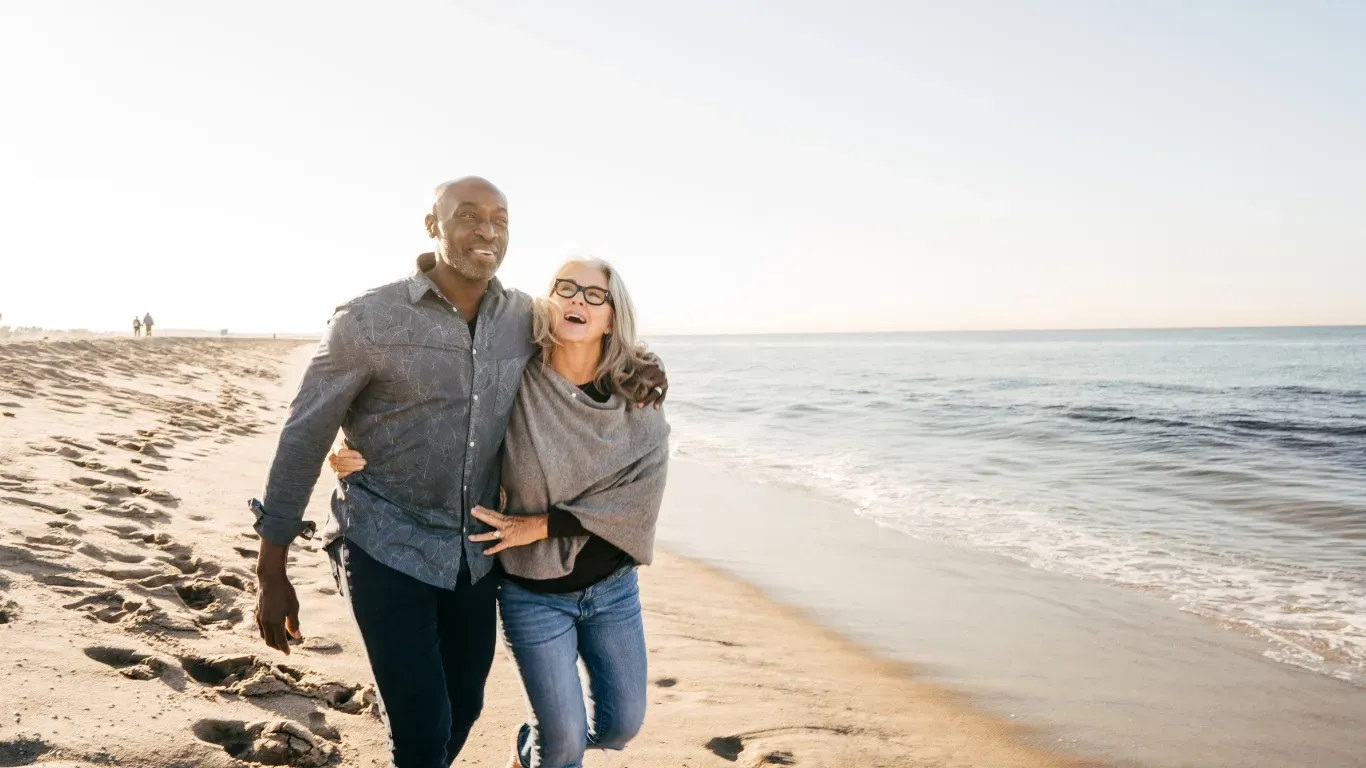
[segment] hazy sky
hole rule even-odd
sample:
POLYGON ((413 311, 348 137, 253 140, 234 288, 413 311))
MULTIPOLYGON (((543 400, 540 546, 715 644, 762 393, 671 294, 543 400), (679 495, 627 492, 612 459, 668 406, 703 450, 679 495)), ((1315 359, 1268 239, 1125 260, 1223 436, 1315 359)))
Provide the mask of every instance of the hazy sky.
POLYGON ((433 185, 452 176, 485 174, 510 196, 512 238, 503 281, 539 292, 562 256, 583 251, 615 261, 638 298, 646 333, 1366 323, 1366 2, 1013 2, 419 2, 361 3, 5 0, 0 18, 0 309, 7 324, 120 329, 149 309, 163 327, 314 331, 338 302, 404 275, 427 242, 421 224, 433 185))

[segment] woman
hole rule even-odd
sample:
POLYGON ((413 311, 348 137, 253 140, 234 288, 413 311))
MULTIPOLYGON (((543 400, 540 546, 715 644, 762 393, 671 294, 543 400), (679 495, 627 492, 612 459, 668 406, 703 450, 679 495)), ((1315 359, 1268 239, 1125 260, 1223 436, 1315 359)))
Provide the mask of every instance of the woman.
MULTIPOLYGON (((580 768, 586 748, 622 749, 643 723, 647 692, 646 652, 635 568, 652 562, 654 533, 666 478, 669 428, 661 410, 635 407, 643 393, 626 391, 633 372, 647 362, 637 340, 635 311, 623 281, 608 263, 594 259, 573 259, 556 271, 548 298, 536 300, 535 335, 542 357, 527 366, 506 436, 502 474, 504 509, 495 512, 477 506, 472 514, 495 529, 469 538, 494 543, 487 552, 498 555, 505 577, 498 590, 505 640, 518 666, 531 710, 529 721, 518 730, 513 766, 524 768, 580 768), (581 657, 588 673, 591 718, 576 664, 581 657)), ((365 467, 361 454, 343 449, 329 457, 341 477, 365 467)))

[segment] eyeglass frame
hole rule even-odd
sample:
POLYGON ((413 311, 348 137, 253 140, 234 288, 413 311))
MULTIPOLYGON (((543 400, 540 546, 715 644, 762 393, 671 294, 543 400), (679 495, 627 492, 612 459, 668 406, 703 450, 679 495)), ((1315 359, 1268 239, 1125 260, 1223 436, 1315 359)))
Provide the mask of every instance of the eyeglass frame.
POLYGON ((585 303, 594 306, 600 306, 605 305, 614 306, 612 303, 612 295, 610 290, 596 286, 585 286, 578 284, 575 280, 568 278, 555 278, 552 288, 552 291, 555 295, 565 299, 572 299, 581 294, 583 295, 585 303), (602 291, 604 297, 604 301, 600 303, 595 303, 589 300, 587 292, 590 289, 602 291), (567 297, 559 293, 559 285, 562 283, 567 283, 575 287, 575 292, 567 297))

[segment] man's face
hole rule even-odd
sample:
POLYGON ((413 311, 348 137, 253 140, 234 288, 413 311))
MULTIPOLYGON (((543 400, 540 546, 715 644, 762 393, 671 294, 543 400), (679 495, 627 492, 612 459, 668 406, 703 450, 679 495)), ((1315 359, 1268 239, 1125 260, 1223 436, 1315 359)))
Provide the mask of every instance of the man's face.
POLYGON ((428 234, 438 241, 437 258, 467 279, 474 281, 490 280, 496 272, 504 259, 509 238, 507 202, 501 192, 490 184, 481 180, 466 180, 448 187, 426 219, 428 234))

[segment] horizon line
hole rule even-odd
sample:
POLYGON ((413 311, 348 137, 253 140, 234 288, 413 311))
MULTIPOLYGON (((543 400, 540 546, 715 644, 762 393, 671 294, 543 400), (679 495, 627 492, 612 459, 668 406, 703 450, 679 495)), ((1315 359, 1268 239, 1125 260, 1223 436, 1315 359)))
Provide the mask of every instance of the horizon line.
POLYGON ((775 331, 751 332, 672 333, 652 335, 653 338, 674 338, 716 336, 831 336, 921 334, 1019 333, 1051 333, 1074 332, 1089 333, 1155 331, 1279 330, 1298 329, 1366 329, 1366 322, 1360 323, 1319 323, 1288 325, 1226 325, 1190 326, 1136 326, 1004 328, 940 329, 849 331, 775 331))
MULTIPOLYGON (((1314 323, 1290 325, 1129 326, 941 329, 871 330, 867 331, 789 331, 677 333, 650 334, 647 338, 662 339, 675 338, 785 336, 861 336, 911 334, 1056 333, 1072 332, 1077 333, 1131 332, 1230 331, 1313 329, 1365 329, 1366 323, 1328 324, 1314 323)), ((235 332, 228 328, 227 338, 254 337, 276 335, 294 337, 317 338, 321 331, 247 331, 235 332)), ((83 328, 41 328, 28 334, 44 332, 53 333, 119 336, 128 335, 126 330, 94 330, 83 328)), ((160 332, 165 335, 182 334, 220 338, 222 329, 184 328, 168 328, 160 332)))

